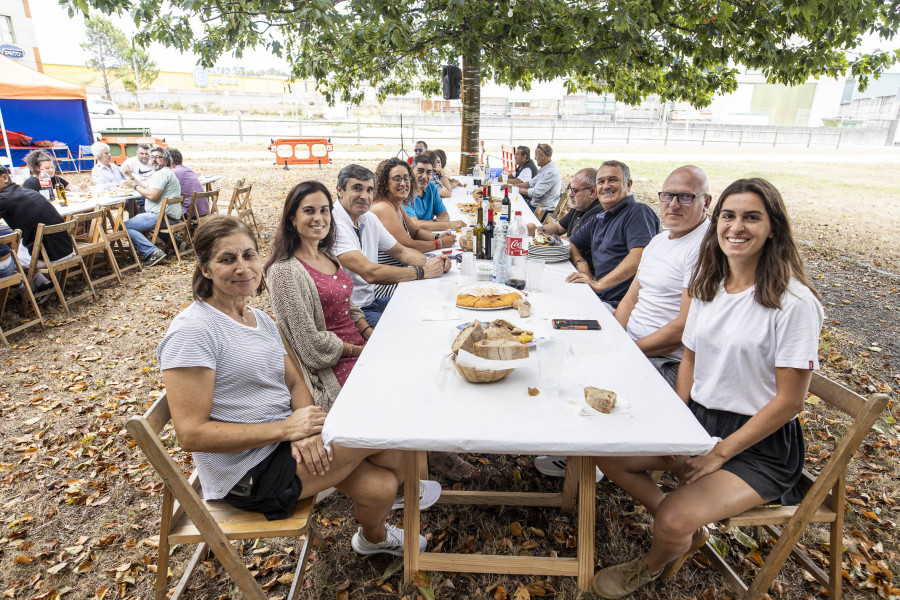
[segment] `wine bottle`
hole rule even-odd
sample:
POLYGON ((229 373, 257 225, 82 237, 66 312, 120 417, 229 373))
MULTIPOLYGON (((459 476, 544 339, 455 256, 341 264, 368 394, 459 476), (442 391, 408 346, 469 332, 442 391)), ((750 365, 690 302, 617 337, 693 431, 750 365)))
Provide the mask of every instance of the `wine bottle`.
POLYGON ((485 231, 484 224, 484 218, 483 203, 478 203, 476 223, 474 229, 475 254, 477 259, 484 259, 484 235, 485 231))

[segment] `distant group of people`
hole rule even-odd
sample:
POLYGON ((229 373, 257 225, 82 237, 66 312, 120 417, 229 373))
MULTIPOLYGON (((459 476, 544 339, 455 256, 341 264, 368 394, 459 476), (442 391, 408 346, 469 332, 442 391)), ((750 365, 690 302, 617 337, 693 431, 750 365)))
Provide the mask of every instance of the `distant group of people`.
MULTIPOLYGON (((195 303, 176 318, 158 351, 180 443, 197 452, 203 489, 238 506, 277 514, 293 501, 335 484, 355 500, 360 529, 350 542, 356 552, 402 554, 402 531, 384 523, 389 511, 403 504, 396 496, 404 483, 397 453, 322 446, 321 425, 389 303, 393 287, 400 282, 440 276, 450 268, 447 259, 424 254, 454 244, 451 222, 434 177, 440 163, 424 146, 410 161, 389 158, 372 171, 356 164, 340 170, 333 193, 320 182, 302 182, 288 193, 271 256, 262 267, 254 236, 237 220, 220 216, 199 227, 197 238, 198 264, 194 277, 195 303), (245 305, 247 298, 258 290, 264 272, 277 322, 307 374, 308 385, 284 356, 278 331, 266 315, 245 305), (248 477, 257 482, 250 496, 235 493, 235 485, 248 477)), ((570 212, 540 228, 546 233, 569 236, 573 268, 569 283, 589 285, 709 433, 722 439, 708 455, 693 457, 609 457, 595 460, 599 469, 646 506, 655 518, 653 545, 643 557, 597 572, 593 590, 603 598, 623 598, 652 580, 669 578, 709 537, 704 525, 771 500, 795 501, 804 456, 803 439, 797 419, 817 358, 817 342, 823 319, 822 306, 807 279, 780 193, 763 179, 741 179, 726 187, 708 216, 712 200, 706 175, 693 164, 677 168, 665 179, 657 195, 661 217, 633 196, 631 170, 621 161, 610 160, 575 173, 569 189, 570 212), (683 484, 665 496, 648 472, 674 470, 683 484)), ((541 143, 535 151, 540 169, 528 168, 528 152, 517 148, 517 184, 534 192, 545 189, 539 175, 551 164, 552 149, 541 143)), ((419 491, 423 507, 434 503, 441 493, 437 482, 424 481, 419 491)), ((538 457, 541 472, 562 475, 561 457, 538 457)), ((431 461, 459 476, 452 453, 431 461)), ((441 172, 442 186, 453 185, 441 172)))

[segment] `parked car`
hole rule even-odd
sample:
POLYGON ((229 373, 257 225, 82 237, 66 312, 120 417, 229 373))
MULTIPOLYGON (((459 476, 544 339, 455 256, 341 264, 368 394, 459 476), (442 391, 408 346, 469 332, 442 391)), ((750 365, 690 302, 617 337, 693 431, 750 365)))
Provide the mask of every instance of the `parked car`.
POLYGON ((94 114, 100 114, 111 115, 120 113, 118 106, 112 101, 99 98, 88 98, 87 103, 89 113, 94 114))

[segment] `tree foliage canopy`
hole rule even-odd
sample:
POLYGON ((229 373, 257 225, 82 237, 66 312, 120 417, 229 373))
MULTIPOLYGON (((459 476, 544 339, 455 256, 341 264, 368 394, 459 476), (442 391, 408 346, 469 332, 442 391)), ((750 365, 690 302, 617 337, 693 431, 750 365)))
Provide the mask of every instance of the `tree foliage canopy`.
POLYGON ((898 52, 856 53, 865 33, 892 39, 900 23, 900 0, 716 0, 705 2, 682 0, 623 0, 615 2, 591 0, 389 0, 235 0, 220 2, 197 0, 62 0, 74 11, 127 12, 133 16, 141 44, 154 40, 175 48, 194 51, 209 68, 224 54, 240 55, 246 48, 263 47, 288 60, 295 78, 314 78, 330 100, 359 101, 367 84, 375 87, 380 98, 417 89, 426 94, 440 93, 440 65, 457 62, 460 56, 477 57, 483 78, 527 89, 536 81, 563 77, 568 90, 615 94, 618 100, 635 104, 651 93, 665 100, 688 101, 697 106, 708 105, 715 93, 735 90, 739 66, 761 70, 770 82, 799 85, 810 77, 850 74, 863 85, 898 60, 898 52))

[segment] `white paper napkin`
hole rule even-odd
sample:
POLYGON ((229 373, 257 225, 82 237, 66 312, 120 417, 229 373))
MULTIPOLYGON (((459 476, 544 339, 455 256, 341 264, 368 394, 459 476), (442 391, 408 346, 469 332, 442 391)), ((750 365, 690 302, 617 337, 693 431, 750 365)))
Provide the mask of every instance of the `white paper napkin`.
POLYGON ((457 363, 461 365, 476 368, 482 370, 503 370, 527 366, 531 364, 531 358, 518 359, 512 360, 491 360, 478 357, 471 353, 461 349, 457 355, 457 363))

